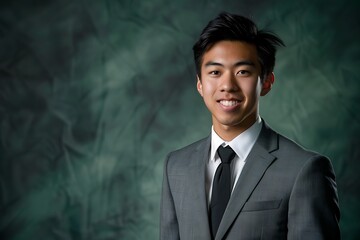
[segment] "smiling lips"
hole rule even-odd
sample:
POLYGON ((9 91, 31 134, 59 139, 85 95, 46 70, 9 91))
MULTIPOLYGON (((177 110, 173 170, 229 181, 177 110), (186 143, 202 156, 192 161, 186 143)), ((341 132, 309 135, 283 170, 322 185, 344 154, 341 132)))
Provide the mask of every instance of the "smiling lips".
POLYGON ((241 101, 235 100, 220 100, 220 102, 219 100, 220 104, 226 107, 230 107, 235 106, 241 101))
POLYGON ((227 100, 221 99, 223 100, 219 100, 218 102, 223 110, 228 111, 232 111, 230 112, 237 110, 240 105, 241 101, 236 99, 227 100))

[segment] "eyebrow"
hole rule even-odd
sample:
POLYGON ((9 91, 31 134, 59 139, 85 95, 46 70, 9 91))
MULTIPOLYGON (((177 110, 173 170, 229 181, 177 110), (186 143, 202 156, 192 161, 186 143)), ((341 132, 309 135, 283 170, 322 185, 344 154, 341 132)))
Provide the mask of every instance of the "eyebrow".
MULTIPOLYGON (((246 65, 251 66, 255 66, 255 64, 253 62, 249 61, 239 61, 237 62, 232 66, 236 66, 235 67, 246 65)), ((221 66, 223 67, 224 65, 218 62, 212 61, 207 61, 209 62, 205 63, 205 67, 214 66, 221 66)))

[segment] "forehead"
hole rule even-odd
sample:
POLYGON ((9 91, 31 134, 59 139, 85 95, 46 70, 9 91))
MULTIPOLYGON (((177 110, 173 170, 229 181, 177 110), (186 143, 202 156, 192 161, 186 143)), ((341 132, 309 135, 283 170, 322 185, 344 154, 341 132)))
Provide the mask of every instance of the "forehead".
POLYGON ((240 41, 232 41, 227 40, 223 41, 220 41, 216 43, 209 49, 205 52, 203 56, 202 67, 209 62, 217 62, 225 65, 235 63, 241 61, 248 61, 253 62, 255 66, 259 66, 257 50, 255 45, 240 41))

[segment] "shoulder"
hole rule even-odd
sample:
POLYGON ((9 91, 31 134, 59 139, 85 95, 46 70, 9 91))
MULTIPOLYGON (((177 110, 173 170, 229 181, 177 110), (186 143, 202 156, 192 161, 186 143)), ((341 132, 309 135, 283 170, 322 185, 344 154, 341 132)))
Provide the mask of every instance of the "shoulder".
POLYGON ((285 136, 278 133, 278 140, 279 152, 285 154, 298 155, 305 156, 303 157, 307 156, 311 157, 315 155, 320 155, 320 154, 316 152, 306 148, 300 144, 289 138, 285 136))
POLYGON ((319 161, 329 161, 329 159, 321 154, 315 151, 306 148, 300 144, 289 138, 279 133, 273 129, 268 125, 264 121, 263 128, 260 137, 261 144, 267 148, 271 154, 277 158, 279 162, 288 165, 288 167, 300 167, 308 161, 312 162, 313 161, 317 162, 317 159, 323 159, 319 161))
POLYGON ((202 153, 206 152, 207 147, 209 150, 210 146, 210 136, 207 137, 186 146, 168 153, 166 163, 168 165, 186 165, 195 158, 194 154, 202 153))
POLYGON ((207 143, 210 139, 210 137, 207 137, 192 143, 186 146, 179 149, 173 151, 168 154, 169 157, 172 157, 185 156, 192 153, 192 152, 200 150, 204 148, 207 144, 207 143))
POLYGON ((277 133, 278 135, 278 150, 273 153, 277 158, 285 160, 287 164, 295 167, 304 168, 310 167, 316 169, 329 170, 330 168, 332 173, 332 166, 331 162, 329 158, 315 151, 306 148, 292 140, 282 135, 277 133))

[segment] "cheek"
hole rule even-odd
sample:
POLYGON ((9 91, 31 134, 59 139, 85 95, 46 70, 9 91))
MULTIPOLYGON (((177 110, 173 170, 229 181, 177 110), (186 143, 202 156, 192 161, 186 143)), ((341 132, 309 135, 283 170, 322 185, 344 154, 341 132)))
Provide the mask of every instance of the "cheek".
POLYGON ((216 88, 214 85, 208 82, 204 82, 202 86, 202 89, 203 95, 212 95, 212 94, 216 88))
POLYGON ((242 84, 241 88, 244 94, 248 96, 255 96, 260 95, 261 89, 262 91, 262 86, 259 80, 257 81, 249 81, 243 84, 242 84))

